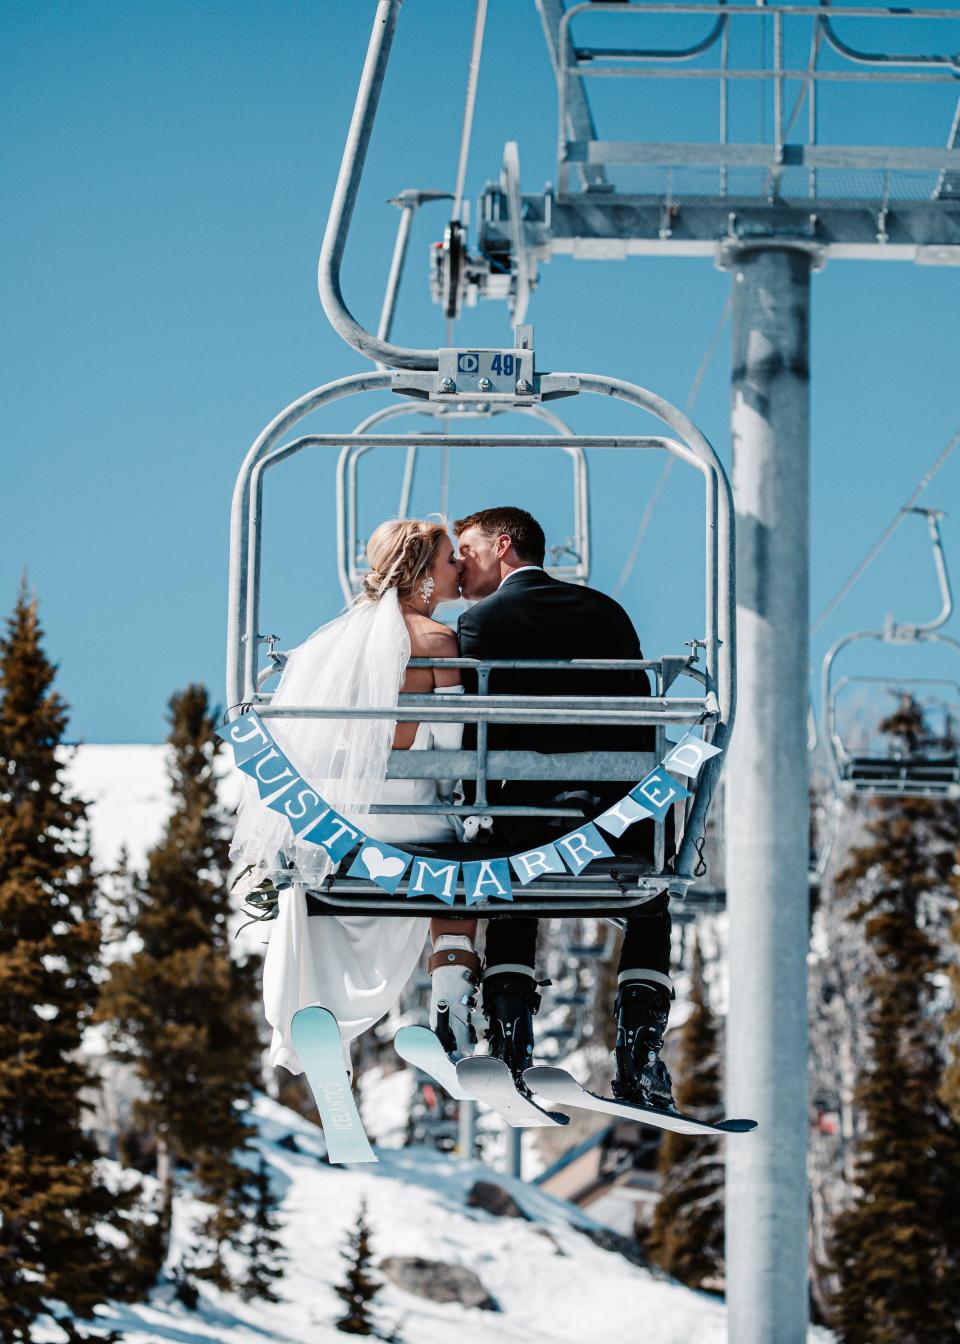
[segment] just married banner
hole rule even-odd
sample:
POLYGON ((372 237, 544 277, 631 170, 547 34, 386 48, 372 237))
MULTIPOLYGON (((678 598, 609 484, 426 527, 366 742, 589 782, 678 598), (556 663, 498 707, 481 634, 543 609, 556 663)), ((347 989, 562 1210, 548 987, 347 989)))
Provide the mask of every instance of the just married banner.
POLYGON ((512 901, 514 879, 522 887, 547 874, 579 873, 594 859, 614 856, 601 831, 616 838, 637 821, 650 817, 662 822, 671 805, 691 794, 676 776, 694 780, 703 763, 721 750, 690 733, 673 746, 658 766, 606 811, 554 841, 507 857, 458 861, 419 856, 374 839, 333 809, 296 769, 271 736, 256 712, 251 711, 215 731, 231 747, 237 767, 252 779, 265 806, 283 816, 300 842, 322 847, 336 865, 357 848, 347 875, 370 880, 392 895, 409 870, 406 897, 431 896, 450 906, 454 903, 461 870, 467 906, 493 898, 512 901))

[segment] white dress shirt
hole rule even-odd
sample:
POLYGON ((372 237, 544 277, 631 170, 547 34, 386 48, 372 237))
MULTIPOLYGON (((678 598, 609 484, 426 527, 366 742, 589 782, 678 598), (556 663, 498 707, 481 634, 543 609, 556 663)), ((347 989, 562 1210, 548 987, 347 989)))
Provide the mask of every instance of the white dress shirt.
POLYGON ((543 566, 532 564, 526 564, 511 570, 502 580, 498 588, 503 586, 503 584, 515 575, 530 570, 541 570, 543 566))

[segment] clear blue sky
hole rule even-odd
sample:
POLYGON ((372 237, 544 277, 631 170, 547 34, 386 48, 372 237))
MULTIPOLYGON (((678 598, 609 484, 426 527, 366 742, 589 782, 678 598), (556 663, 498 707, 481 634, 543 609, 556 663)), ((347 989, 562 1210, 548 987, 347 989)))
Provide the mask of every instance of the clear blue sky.
MULTIPOLYGON (((305 390, 365 366, 328 328, 315 292, 316 258, 374 8, 372 0, 32 0, 0 6, 0 93, 6 206, 1 218, 3 285, 3 525, 0 534, 0 610, 11 609, 24 567, 37 592, 62 691, 72 707, 71 736, 89 741, 161 741, 166 698, 189 680, 202 680, 222 700, 229 500, 238 464, 263 423, 305 390)), ((813 612, 819 611, 960 422, 959 271, 901 264, 831 263, 813 282, 813 612)), ((541 367, 608 372, 654 388, 681 405, 728 294, 729 280, 706 260, 556 261, 545 267, 531 309, 541 367)), ((385 199, 403 187, 453 187, 473 10, 471 0, 406 0, 345 268, 345 291, 356 314, 375 326, 397 218, 385 199)), ((555 179, 555 93, 533 0, 491 0, 467 194, 497 174, 505 140, 518 140, 525 188, 555 179)), ((279 469, 268 487, 264 622, 290 645, 337 611, 331 463, 314 458, 279 469)), ((672 651, 703 630, 696 573, 685 542, 699 493, 675 471, 624 597, 649 654, 672 651)), ((845 629, 932 615, 937 597, 920 525, 903 530, 814 642, 814 660, 845 629)), ((613 587, 659 464, 600 458, 593 465, 594 583, 613 587)), ((569 531, 566 474, 519 461, 506 470, 474 459, 453 464, 453 512, 511 500, 539 510, 553 540, 569 531)), ((427 297, 427 247, 443 230, 443 206, 420 215, 394 333, 403 344, 434 345, 443 339, 440 316, 427 297)), ((612 138, 696 134, 697 102, 656 105, 606 87, 600 100, 601 132, 612 138)), ((851 115, 851 136, 943 144, 949 117, 949 89, 930 118, 912 95, 851 115)), ((696 417, 726 460, 729 452, 729 343, 725 336, 703 386, 696 417)), ((957 513, 946 521, 947 545, 960 581, 960 449, 928 499, 957 513)), ((509 331, 505 307, 490 303, 467 313, 457 333, 464 343, 502 345, 509 331)), ((374 468, 363 507, 366 525, 395 511, 397 469, 374 468)), ((575 428, 641 428, 628 412, 571 406, 575 428)), ((322 426, 349 430, 362 411, 334 408, 322 426)), ((436 486, 425 469, 417 507, 436 508, 436 486)))

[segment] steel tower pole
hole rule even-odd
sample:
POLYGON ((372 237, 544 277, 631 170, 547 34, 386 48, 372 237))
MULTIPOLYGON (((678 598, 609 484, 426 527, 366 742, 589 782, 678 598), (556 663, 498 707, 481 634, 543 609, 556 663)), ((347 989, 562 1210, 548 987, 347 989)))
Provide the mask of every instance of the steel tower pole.
POLYGON ((506 1145, 505 1168, 506 1174, 518 1178, 522 1178, 522 1144, 523 1128, 508 1126, 505 1133, 506 1145))
POLYGON ((458 1143, 458 1152, 460 1157, 471 1160, 475 1157, 476 1137, 476 1102, 471 1100, 462 1100, 459 1104, 458 1143))
POLYGON ((733 279, 732 445, 737 540, 738 713, 726 770, 726 887, 730 926, 727 1068, 728 1114, 754 1116, 760 1121, 757 1133, 727 1144, 726 1265, 729 1340, 734 1344, 804 1344, 807 1332, 807 1111, 808 775, 807 764, 809 525, 809 384, 808 331, 811 255, 797 247, 764 245, 735 247, 722 258, 733 279))

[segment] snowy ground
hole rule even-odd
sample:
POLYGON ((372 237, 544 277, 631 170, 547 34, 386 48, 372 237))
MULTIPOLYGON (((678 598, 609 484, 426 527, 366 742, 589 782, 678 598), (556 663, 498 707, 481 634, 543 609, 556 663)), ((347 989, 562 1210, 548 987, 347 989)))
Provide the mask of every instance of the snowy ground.
MULTIPOLYGON (((343 1308, 332 1288, 343 1279, 339 1251, 365 1197, 376 1256, 413 1255, 464 1265, 474 1271, 502 1310, 495 1312, 430 1302, 386 1282, 377 1300, 378 1320, 385 1334, 395 1331, 405 1344, 595 1344, 620 1338, 643 1338, 645 1344, 726 1344, 725 1308, 717 1298, 691 1291, 630 1264, 617 1253, 601 1250, 576 1228, 593 1225, 578 1210, 500 1174, 426 1149, 381 1150, 378 1166, 331 1168, 323 1161, 322 1135, 311 1123, 263 1097, 257 1109, 261 1148, 282 1201, 283 1239, 289 1261, 279 1304, 247 1303, 207 1288, 193 1313, 158 1294, 150 1304, 106 1308, 96 1324, 118 1331, 127 1344, 334 1344, 345 1337, 334 1326, 343 1308), (492 1179, 509 1189, 531 1221, 498 1217, 464 1207, 465 1195, 478 1178, 492 1179), (299 1151, 278 1144, 292 1135, 299 1151)), ((191 1206, 183 1200, 178 1210, 173 1261, 189 1246, 191 1206)), ((811 1330, 810 1343, 828 1344, 831 1335, 811 1330)), ((52 1328, 37 1338, 51 1343, 63 1336, 52 1328)))
POLYGON ((126 847, 132 868, 143 868, 148 851, 160 840, 170 809, 170 792, 167 774, 167 747, 160 745, 85 745, 72 750, 67 768, 67 776, 71 790, 88 803, 92 834, 94 859, 99 869, 108 870, 115 866, 122 848, 126 847))

